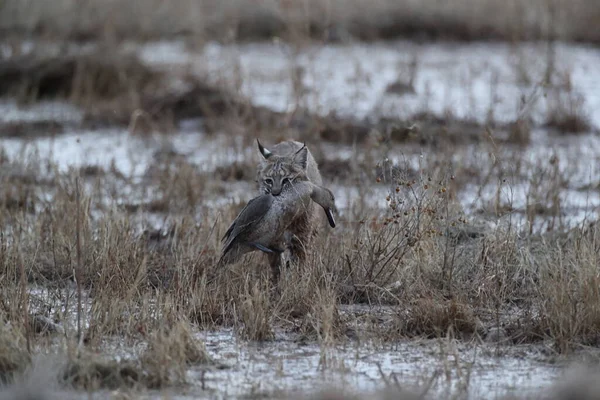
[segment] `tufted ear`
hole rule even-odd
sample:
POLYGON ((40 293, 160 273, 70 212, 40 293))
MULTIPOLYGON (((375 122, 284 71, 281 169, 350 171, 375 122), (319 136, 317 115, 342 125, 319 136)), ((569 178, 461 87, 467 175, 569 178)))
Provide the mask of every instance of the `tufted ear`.
POLYGON ((268 159, 272 154, 272 152, 262 146, 258 138, 257 137, 257 142, 259 150, 262 156, 266 159, 268 159))
POLYGON ((299 165, 304 169, 308 168, 307 167, 307 162, 308 150, 305 144, 301 149, 300 149, 294 154, 293 159, 294 163, 295 163, 299 165))

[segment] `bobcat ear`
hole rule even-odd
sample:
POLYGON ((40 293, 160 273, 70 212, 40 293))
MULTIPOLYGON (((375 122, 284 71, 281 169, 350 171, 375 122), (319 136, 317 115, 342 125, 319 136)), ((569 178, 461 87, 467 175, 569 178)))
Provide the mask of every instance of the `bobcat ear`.
POLYGON ((307 169, 307 162, 308 150, 305 144, 303 147, 294 154, 294 158, 293 158, 295 163, 300 165, 303 169, 307 169))
POLYGON ((262 155, 265 159, 268 159, 272 154, 272 152, 262 146, 258 138, 257 137, 257 142, 259 150, 262 155))

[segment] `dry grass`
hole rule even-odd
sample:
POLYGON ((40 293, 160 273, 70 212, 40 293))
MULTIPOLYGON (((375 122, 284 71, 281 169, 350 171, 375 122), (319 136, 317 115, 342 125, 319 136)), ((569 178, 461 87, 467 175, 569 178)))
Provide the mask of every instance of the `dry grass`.
POLYGON ((480 334, 483 326, 479 324, 470 305, 461 303, 455 300, 448 301, 437 299, 419 299, 412 306, 407 314, 397 316, 395 321, 396 325, 390 334, 394 337, 396 335, 411 337, 415 336, 432 338, 443 337, 447 335, 457 336, 460 335, 474 335, 479 330, 480 334))
POLYGON ((527 39, 550 38, 596 42, 600 40, 597 30, 586 28, 596 25, 600 18, 600 8, 595 0, 514 0, 507 2, 495 0, 461 0, 444 3, 433 1, 418 1, 313 0, 301 2, 250 2, 238 0, 217 1, 213 0, 176 0, 167 4, 160 0, 144 1, 102 0, 89 0, 82 2, 62 0, 49 3, 42 0, 27 1, 5 0, 0 5, 0 31, 29 34, 33 33, 80 39, 161 38, 174 35, 187 35, 200 42, 209 39, 229 40, 268 39, 277 36, 296 40, 307 37, 329 40, 343 40, 349 36, 365 39, 388 38, 401 36, 470 39, 527 39))
MULTIPOLYGON (((0 214, 4 231, 18 229, 19 235, 4 236, 1 255, 3 261, 2 282, 4 293, 13 294, 2 303, 7 320, 22 324, 22 309, 30 300, 22 295, 21 264, 29 282, 53 288, 65 308, 70 300, 61 288, 73 279, 77 234, 81 237, 82 288, 91 294, 82 316, 91 323, 84 336, 89 344, 99 344, 104 336, 151 337, 163 354, 185 354, 185 345, 175 352, 171 343, 184 343, 185 330, 178 333, 162 333, 165 322, 190 321, 203 327, 240 326, 241 335, 252 340, 268 340, 276 329, 289 329, 323 342, 337 341, 348 333, 348 317, 339 315, 339 304, 393 304, 397 315, 373 334, 392 340, 397 337, 444 336, 450 332, 483 336, 490 325, 506 326, 514 342, 550 339, 564 353, 580 344, 595 344, 598 320, 594 267, 597 263, 598 236, 595 231, 572 230, 569 235, 546 237, 535 234, 524 240, 510 226, 492 231, 472 231, 451 195, 453 178, 441 167, 413 180, 384 162, 373 175, 389 188, 388 210, 350 208, 339 229, 317 241, 307 266, 286 270, 276 293, 269 289, 262 258, 258 253, 243 266, 218 271, 215 267, 220 238, 237 207, 228 210, 217 220, 202 200, 214 190, 199 171, 158 169, 155 185, 170 208, 154 210, 182 216, 162 235, 142 234, 134 218, 140 209, 111 210, 98 214, 92 211, 103 208, 91 192, 107 193, 103 186, 113 179, 97 180, 80 194, 81 223, 76 222, 77 195, 74 174, 54 172, 51 181, 52 202, 40 201, 41 188, 34 180, 28 185, 4 179, 3 191, 20 193, 28 191, 32 215, 22 214, 22 208, 2 207, 0 214), (199 227, 189 212, 195 209, 206 215, 199 227), (517 303, 521 311, 507 315, 517 303), (517 330, 515 323, 531 315, 517 330), (190 193, 183 201, 176 193, 190 193), (189 190, 177 188, 185 182, 189 190)), ((541 174, 543 181, 533 183, 538 189, 561 190, 551 182, 562 179, 560 175, 541 174)), ((66 313, 58 311, 51 317, 63 324, 66 313)))
POLYGON ((269 302, 268 293, 268 286, 264 280, 259 283, 246 282, 243 294, 241 300, 241 320, 243 324, 242 332, 242 336, 250 340, 261 341, 272 339, 274 336, 270 319, 272 315, 269 302))
POLYGON ((24 372, 29 365, 30 361, 30 356, 28 351, 25 337, 20 330, 13 327, 3 322, 4 326, 3 325, 0 331, 0 382, 4 383, 12 381, 14 376, 24 372))
POLYGON ((96 354, 86 353, 70 359, 64 369, 62 379, 64 385, 85 389, 91 391, 102 389, 116 389, 126 387, 133 387, 137 385, 143 385, 142 381, 144 377, 143 372, 134 362, 122 361, 117 361, 109 358, 105 359, 96 354))
POLYGON ((141 364, 143 369, 146 373, 146 386, 156 388, 160 388, 169 385, 186 383, 185 377, 187 368, 191 365, 200 364, 210 364, 212 361, 207 353, 203 343, 193 337, 193 335, 188 324, 180 322, 171 327, 157 332, 151 332, 147 349, 141 357, 141 364))
MULTIPOLYGON (((598 325, 595 267, 598 236, 594 231, 575 230, 547 238, 531 232, 524 238, 509 225, 490 231, 472 230, 455 199, 456 182, 467 178, 471 171, 457 169, 451 175, 443 156, 418 172, 385 162, 360 167, 366 172, 357 182, 370 181, 388 188, 387 209, 383 211, 358 202, 346 212, 339 229, 317 240, 307 266, 286 270, 276 293, 268 287, 261 255, 254 255, 246 265, 223 270, 215 269, 220 237, 240 206, 223 207, 219 219, 205 200, 219 195, 232 173, 220 173, 222 181, 209 184, 210 178, 174 154, 166 155, 152 165, 145 184, 153 187, 155 199, 148 199, 148 205, 106 208, 107 203, 127 200, 110 188, 115 181, 132 186, 132 181, 113 170, 77 175, 88 170, 42 173, 41 161, 26 164, 4 161, 1 191, 3 198, 0 215, 3 231, 0 256, 2 260, 3 313, 13 325, 27 327, 22 311, 30 308, 32 321, 38 315, 63 326, 66 337, 74 337, 70 315, 75 299, 68 289, 75 278, 86 294, 82 318, 90 323, 83 335, 86 345, 97 346, 110 336, 148 340, 152 357, 146 357, 141 371, 155 370, 153 386, 181 381, 182 371, 172 376, 172 369, 163 365, 186 365, 190 336, 179 320, 206 328, 237 326, 242 337, 252 340, 270 340, 277 329, 299 332, 305 339, 329 344, 357 334, 352 314, 340 314, 340 304, 392 305, 395 311, 383 325, 357 333, 389 340, 408 337, 485 336, 488 330, 502 328, 507 332, 509 342, 524 343, 550 339, 563 354, 582 345, 595 344, 598 325), (42 312, 23 290, 25 283, 45 286, 59 303, 42 312), (179 216, 161 232, 141 231, 138 216, 148 212, 179 216), (79 256, 83 268, 79 276, 72 275, 79 256), (204 215, 198 227, 194 212, 204 215), (147 361, 167 357, 155 365, 147 361), (164 331, 168 324, 176 324, 170 331, 164 331), (77 179, 85 182, 78 190, 77 179)), ((559 198, 563 179, 553 162, 532 175, 530 196, 533 204, 543 198, 559 198)), ((562 207, 558 200, 551 212, 541 214, 531 209, 530 222, 555 219, 562 207)), ((504 172, 493 162, 479 177, 498 177, 504 172)), ((23 332, 33 340, 42 329, 32 328, 23 332)), ((251 182, 253 176, 244 172, 238 179, 251 182)), ((498 202, 491 207, 498 212, 505 206, 498 202)), ((238 164, 221 170, 239 170, 238 164)))
MULTIPOLYGON (((219 236, 229 221, 208 216, 198 229, 189 215, 172 226, 172 233, 151 239, 158 242, 149 248, 149 235, 141 235, 133 222, 135 214, 115 210, 95 218, 92 212, 98 206, 86 188, 81 194, 82 222, 78 226, 71 210, 75 209, 74 176, 55 173, 52 201, 40 208, 37 200, 32 200, 36 218, 4 206, 0 212, 3 230, 20 228, 20 236, 3 236, 2 265, 3 312, 11 323, 22 327, 23 301, 34 311, 37 303, 21 296, 20 262, 30 282, 46 285, 60 303, 51 307, 59 324, 67 327, 72 317, 61 309, 72 309, 74 298, 59 287, 71 280, 76 250, 76 230, 80 230, 83 271, 81 284, 90 297, 85 298, 82 318, 91 322, 84 335, 87 346, 96 347, 107 337, 142 340, 148 344, 139 360, 117 361, 83 353, 71 359, 63 378, 67 384, 88 389, 158 387, 183 384, 189 364, 209 362, 203 347, 192 337, 190 322, 209 329, 218 326, 238 326, 240 336, 249 340, 270 340, 276 330, 300 333, 303 340, 316 341, 326 345, 357 336, 393 341, 409 337, 461 337, 471 341, 496 325, 506 329, 508 343, 532 343, 547 339, 563 354, 583 345, 596 345, 599 317, 596 275, 598 232, 577 230, 557 239, 532 236, 524 243, 513 230, 501 228, 477 238, 460 235, 464 221, 447 194, 446 183, 437 175, 414 182, 385 172, 381 183, 392 186, 388 212, 383 217, 376 209, 364 214, 364 223, 341 220, 339 231, 320 239, 307 265, 286 271, 276 291, 269 287, 262 256, 251 257, 247 263, 225 270, 215 270, 219 236), (355 320, 352 313, 339 314, 342 303, 393 306, 395 312, 387 321, 365 325, 355 320), (48 262, 53 274, 40 269, 41 261, 48 262)), ((2 367, 8 372, 19 372, 28 362, 24 335, 17 341, 12 333, 7 341, 20 344, 18 352, 8 356, 2 367)), ((169 213, 189 210, 187 202, 173 202, 169 213)), ((76 330, 66 328, 66 337, 76 339, 76 330)), ((43 337, 29 331, 32 342, 37 343, 43 337)), ((196 199, 191 203, 203 209, 203 201, 196 199)), ((197 187, 196 197, 207 195, 197 187)))

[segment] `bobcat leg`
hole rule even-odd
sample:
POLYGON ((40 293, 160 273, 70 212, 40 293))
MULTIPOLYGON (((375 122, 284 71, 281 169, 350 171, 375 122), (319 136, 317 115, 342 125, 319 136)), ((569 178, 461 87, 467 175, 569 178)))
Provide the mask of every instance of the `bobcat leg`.
POLYGON ((281 272, 282 260, 282 253, 269 253, 268 258, 271 270, 271 281, 273 285, 277 284, 279 280, 281 272))

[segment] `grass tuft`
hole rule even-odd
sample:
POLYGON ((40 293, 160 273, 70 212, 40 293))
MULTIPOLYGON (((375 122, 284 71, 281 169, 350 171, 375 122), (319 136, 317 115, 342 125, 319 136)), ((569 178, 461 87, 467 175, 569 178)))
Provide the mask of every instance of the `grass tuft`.
POLYGON ((105 359, 95 354, 87 353, 83 353, 70 359, 64 369, 62 375, 62 382, 66 385, 91 391, 102 389, 113 389, 129 388, 141 385, 145 375, 136 363, 129 361, 118 361, 110 359, 105 359))
POLYGON ((146 386, 153 388, 160 388, 171 385, 186 383, 186 370, 191 365, 212 363, 203 343, 194 337, 188 324, 183 322, 177 322, 174 326, 151 333, 148 339, 148 347, 141 356, 141 365, 145 373, 146 386))
POLYGON ((9 383, 19 374, 23 373, 30 364, 31 360, 30 354, 27 350, 27 345, 25 337, 21 332, 10 325, 3 322, 4 325, 0 328, 0 382, 4 384, 9 383))

